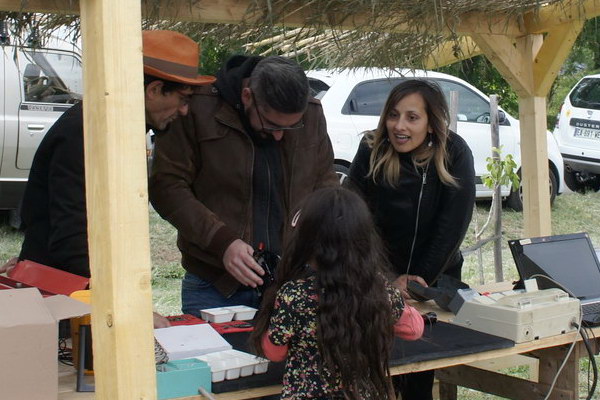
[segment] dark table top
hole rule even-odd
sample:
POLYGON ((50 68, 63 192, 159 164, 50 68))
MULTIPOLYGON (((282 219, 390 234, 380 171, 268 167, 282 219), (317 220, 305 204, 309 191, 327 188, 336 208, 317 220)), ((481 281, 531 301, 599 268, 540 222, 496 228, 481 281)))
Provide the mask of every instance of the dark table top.
MULTIPOLYGON (((513 341, 444 322, 438 322, 430 326, 426 326, 424 334, 420 340, 409 342, 396 338, 390 360, 390 366, 396 366, 419 362, 465 355, 515 346, 513 341)), ((213 383, 212 388, 213 393, 220 393, 281 384, 284 370, 285 362, 276 363, 270 362, 268 373, 245 377, 234 380, 213 383)), ((252 353, 247 342, 249 335, 248 331, 240 333, 233 333, 224 335, 225 339, 232 345, 234 349, 252 353)))

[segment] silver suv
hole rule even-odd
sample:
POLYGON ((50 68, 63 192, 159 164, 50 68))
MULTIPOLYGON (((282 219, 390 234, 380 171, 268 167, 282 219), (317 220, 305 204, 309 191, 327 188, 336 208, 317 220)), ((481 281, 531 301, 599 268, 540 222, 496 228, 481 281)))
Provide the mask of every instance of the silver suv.
POLYGON ((572 89, 567 96, 561 108, 554 132, 555 137, 564 160, 565 168, 565 182, 571 190, 581 192, 588 190, 596 191, 600 189, 600 74, 583 77, 572 89))
POLYGON ((57 41, 50 41, 52 47, 36 48, 2 44, 3 57, 0 63, 2 94, 0 98, 0 112, 2 116, 0 127, 0 210, 12 210, 12 217, 18 216, 18 209, 28 178, 29 172, 36 149, 48 130, 58 118, 76 102, 81 100, 82 86, 82 74, 81 61, 74 45, 62 45, 57 41))

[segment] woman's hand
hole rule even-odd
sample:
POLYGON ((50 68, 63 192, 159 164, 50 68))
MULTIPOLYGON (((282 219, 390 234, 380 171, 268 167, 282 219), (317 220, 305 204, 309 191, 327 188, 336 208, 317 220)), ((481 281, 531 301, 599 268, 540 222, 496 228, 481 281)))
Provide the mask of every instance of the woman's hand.
POLYGON ((404 299, 412 299, 407 289, 408 281, 415 281, 424 287, 428 287, 426 281, 421 277, 417 275, 413 275, 403 274, 398 277, 392 284, 401 290, 401 293, 404 299))

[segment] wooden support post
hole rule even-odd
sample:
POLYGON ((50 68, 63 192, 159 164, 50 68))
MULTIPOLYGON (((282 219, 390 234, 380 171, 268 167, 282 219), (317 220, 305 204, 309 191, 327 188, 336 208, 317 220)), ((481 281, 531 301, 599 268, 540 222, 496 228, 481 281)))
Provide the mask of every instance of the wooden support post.
POLYGON ((549 177, 546 124, 546 97, 535 97, 519 97, 519 114, 521 134, 521 185, 523 192, 524 236, 543 236, 551 234, 551 216, 549 190, 549 177))
POLYGON ((454 91, 450 91, 449 102, 448 106, 449 108, 450 121, 449 122, 449 129, 454 132, 457 132, 457 116, 458 112, 459 94, 458 92, 453 90, 454 91))
POLYGON ((92 320, 94 365, 96 381, 96 396, 100 399, 123 400, 140 399, 151 400, 156 398, 156 381, 154 363, 147 185, 145 154, 145 125, 143 83, 141 25, 141 9, 139 0, 81 0, 80 5, 83 46, 85 155, 89 248, 92 279, 92 320))
MULTIPOLYGON (((494 262, 495 278, 496 282, 503 282, 502 253, 502 208, 501 187, 499 184, 494 190, 494 197, 495 201, 493 202, 494 212, 494 262)), ((492 157, 495 161, 500 159, 500 155, 497 151, 500 151, 499 130, 498 101, 498 95, 490 95, 490 113, 491 143, 493 148, 498 149, 492 153, 492 157)))

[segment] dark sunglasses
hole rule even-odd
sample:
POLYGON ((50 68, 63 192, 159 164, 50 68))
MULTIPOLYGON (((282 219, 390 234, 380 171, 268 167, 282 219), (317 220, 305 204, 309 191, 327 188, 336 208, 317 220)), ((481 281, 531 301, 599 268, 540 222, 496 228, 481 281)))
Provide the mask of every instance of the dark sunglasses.
POLYGON ((262 114, 259 109, 257 101, 256 101, 254 93, 252 91, 252 97, 255 109, 259 119, 261 126, 262 130, 266 133, 271 133, 279 131, 288 131, 300 129, 304 127, 304 123, 302 120, 295 124, 291 126, 278 126, 272 123, 262 116, 262 114), (266 126, 264 122, 265 120, 271 125, 266 126))

